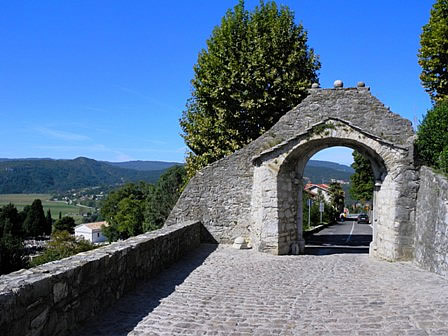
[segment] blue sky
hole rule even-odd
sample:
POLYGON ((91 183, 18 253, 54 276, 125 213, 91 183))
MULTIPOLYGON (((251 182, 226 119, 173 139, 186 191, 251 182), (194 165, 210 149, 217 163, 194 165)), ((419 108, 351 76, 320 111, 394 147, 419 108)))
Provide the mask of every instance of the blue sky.
MULTIPOLYGON (((2 140, 0 157, 13 158, 35 157, 72 158, 81 156, 110 161, 146 160, 183 161, 186 149, 178 122, 191 91, 190 82, 198 53, 202 49, 214 26, 218 25, 226 10, 236 4, 238 0, 144 1, 86 1, 43 1, 2 1, 0 13, 0 132, 2 140)), ((322 87, 332 87, 334 80, 342 79, 346 87, 355 86, 358 81, 364 81, 371 89, 372 93, 394 112, 413 121, 419 121, 432 104, 420 84, 417 57, 421 28, 429 19, 433 0, 372 1, 284 0, 276 2, 287 5, 295 12, 296 21, 303 24, 309 35, 309 44, 321 58, 320 82, 322 87)), ((336 150, 319 152, 315 158, 349 164, 351 160, 350 150, 336 150)), ((246 7, 253 8, 259 0, 246 0, 246 7)))

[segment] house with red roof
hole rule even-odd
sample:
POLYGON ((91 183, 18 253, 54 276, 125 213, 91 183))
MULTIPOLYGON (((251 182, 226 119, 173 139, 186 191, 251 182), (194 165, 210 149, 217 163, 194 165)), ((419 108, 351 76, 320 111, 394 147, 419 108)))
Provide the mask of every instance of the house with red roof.
POLYGON ((330 202, 330 196, 329 185, 325 184, 317 184, 307 183, 304 188, 304 191, 308 193, 311 197, 312 198, 317 198, 319 194, 320 193, 321 193, 323 197, 325 202, 330 202))

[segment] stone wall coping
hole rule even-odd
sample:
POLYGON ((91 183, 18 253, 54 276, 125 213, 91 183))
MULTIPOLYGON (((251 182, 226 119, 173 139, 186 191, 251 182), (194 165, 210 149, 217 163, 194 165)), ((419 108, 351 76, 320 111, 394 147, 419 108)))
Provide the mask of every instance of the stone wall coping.
POLYGON ((428 166, 422 165, 419 170, 430 173, 433 177, 437 179, 439 183, 443 184, 442 185, 447 187, 447 188, 443 190, 448 190, 448 177, 442 174, 437 172, 435 169, 428 166))
POLYGON ((19 287, 23 287, 47 278, 57 276, 68 272, 72 269, 114 254, 118 252, 125 254, 136 246, 153 239, 162 239, 171 233, 185 227, 191 226, 199 223, 199 221, 188 221, 169 226, 150 232, 141 234, 122 241, 114 242, 109 245, 77 254, 69 257, 44 264, 28 269, 24 269, 4 275, 0 276, 0 295, 10 291, 13 291, 19 287))

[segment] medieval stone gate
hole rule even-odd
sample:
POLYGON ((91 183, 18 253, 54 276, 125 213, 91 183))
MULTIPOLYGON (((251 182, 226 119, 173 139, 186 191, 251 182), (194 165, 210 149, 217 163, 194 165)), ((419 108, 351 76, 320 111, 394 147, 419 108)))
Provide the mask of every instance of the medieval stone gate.
POLYGON ((168 219, 166 225, 187 220, 200 220, 214 239, 222 243, 229 243, 239 236, 245 237, 253 247, 261 251, 276 254, 287 254, 304 248, 301 203, 303 184, 303 172, 308 159, 322 149, 334 146, 350 147, 362 153, 371 163, 375 177, 375 186, 373 206, 373 239, 370 249, 371 255, 390 260, 404 260, 413 258, 414 248, 415 214, 418 185, 418 173, 414 166, 413 142, 415 136, 410 122, 393 113, 374 97, 362 82, 355 88, 343 88, 341 84, 332 89, 320 89, 315 84, 303 102, 283 116, 270 130, 241 150, 203 169, 190 181, 168 219))

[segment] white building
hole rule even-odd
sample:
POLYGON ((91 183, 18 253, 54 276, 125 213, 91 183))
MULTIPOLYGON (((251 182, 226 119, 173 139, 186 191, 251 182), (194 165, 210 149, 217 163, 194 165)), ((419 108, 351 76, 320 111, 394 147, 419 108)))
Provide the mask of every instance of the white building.
POLYGON ((321 193, 325 201, 326 202, 330 202, 331 198, 331 195, 329 189, 329 185, 325 184, 315 184, 309 183, 305 185, 304 190, 308 192, 311 196, 316 197, 321 193))
POLYGON ((103 226, 108 226, 107 222, 104 221, 100 222, 95 222, 82 224, 75 227, 75 236, 79 236, 93 243, 98 243, 106 241, 107 239, 103 234, 101 230, 102 225, 103 226))

